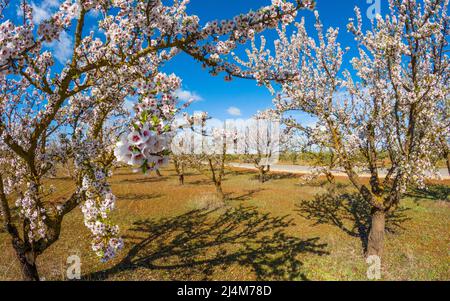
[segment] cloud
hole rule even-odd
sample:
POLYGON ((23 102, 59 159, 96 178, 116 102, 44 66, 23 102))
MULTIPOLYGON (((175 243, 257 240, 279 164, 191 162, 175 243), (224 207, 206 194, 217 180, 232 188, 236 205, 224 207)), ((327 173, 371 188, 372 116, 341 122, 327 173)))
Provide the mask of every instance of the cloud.
POLYGON ((34 3, 32 3, 31 6, 33 10, 33 22, 38 24, 47 19, 49 19, 50 15, 50 11, 45 8, 46 7, 38 6, 34 3))
POLYGON ((195 102, 203 100, 203 98, 195 92, 190 91, 181 89, 179 89, 175 91, 175 95, 179 100, 184 101, 190 101, 195 102))
POLYGON ((241 115, 241 110, 239 108, 235 107, 232 107, 228 108, 227 112, 232 116, 241 116, 242 114, 241 115))
POLYGON ((56 59, 62 64, 65 64, 70 58, 73 52, 73 42, 72 38, 68 35, 66 31, 62 31, 60 35, 58 40, 56 40, 50 43, 46 43, 46 46, 52 49, 53 54, 56 59))
MULTIPOLYGON (((52 9, 59 7, 61 1, 57 0, 44 0, 39 4, 41 5, 37 5, 35 2, 31 2, 31 6, 33 11, 33 21, 34 23, 38 24, 45 20, 50 18, 52 13, 52 9)), ((21 16, 22 12, 19 8, 19 13, 21 16)))
MULTIPOLYGON (((64 30, 60 35, 58 40, 56 40, 50 43, 45 43, 45 46, 51 49, 55 58, 62 64, 65 64, 72 54, 73 50, 73 42, 71 37, 64 30)), ((32 1, 31 5, 33 12, 33 22, 36 24, 42 23, 41 22, 50 18, 54 9, 60 6, 61 2, 60 0, 42 0, 39 5, 32 1)), ((19 4, 17 7, 17 16, 23 16, 23 12, 19 4)))

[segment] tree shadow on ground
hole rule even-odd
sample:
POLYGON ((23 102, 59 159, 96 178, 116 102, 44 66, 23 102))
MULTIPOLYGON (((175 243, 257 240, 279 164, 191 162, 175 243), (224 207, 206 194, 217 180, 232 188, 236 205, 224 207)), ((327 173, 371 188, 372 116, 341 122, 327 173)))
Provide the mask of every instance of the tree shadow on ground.
POLYGON ((253 170, 245 169, 236 169, 232 168, 234 169, 227 169, 225 172, 226 175, 235 176, 253 175, 257 175, 257 172, 253 170))
POLYGON ((141 194, 129 193, 127 194, 120 194, 116 195, 119 200, 127 200, 136 201, 145 200, 156 199, 161 197, 164 195, 157 193, 145 194, 141 194))
POLYGON ((351 185, 347 183, 337 182, 336 182, 332 184, 327 180, 319 179, 314 179, 316 180, 308 181, 306 182, 308 183, 300 183, 299 185, 303 187, 310 187, 321 188, 325 188, 329 189, 330 185, 334 187, 335 189, 340 190, 348 188, 351 185))
POLYGON ((263 189, 253 189, 255 190, 250 190, 246 191, 242 194, 237 196, 232 196, 234 195, 233 193, 229 193, 226 195, 227 199, 227 200, 236 201, 246 201, 252 199, 253 196, 257 193, 258 193, 265 190, 263 189))
POLYGON ((213 184, 213 181, 209 179, 198 179, 200 180, 189 181, 188 180, 186 184, 198 186, 209 185, 213 184))
MULTIPOLYGON (((265 175, 266 182, 267 181, 281 180, 290 179, 297 179, 301 178, 301 174, 285 173, 272 172, 265 175)), ((253 178, 256 180, 258 180, 259 179, 259 175, 257 175, 253 178)))
MULTIPOLYGON (((350 236, 360 238, 364 254, 367 250, 368 238, 371 222, 371 206, 361 198, 360 194, 354 193, 346 193, 340 194, 329 190, 328 192, 318 195, 311 201, 302 201, 296 205, 296 211, 304 218, 314 221, 314 225, 325 224, 332 225, 337 227, 350 236)), ((397 208, 386 215, 386 232, 393 234, 402 229, 402 223, 410 219, 406 215, 407 208, 397 208)))
POLYGON ((450 202, 450 186, 441 184, 436 184, 432 185, 428 185, 426 189, 414 188, 409 189, 405 196, 413 198, 416 202, 422 199, 450 202))
POLYGON ((164 182, 168 180, 168 177, 164 176, 158 177, 154 176, 156 177, 149 177, 133 179, 124 179, 117 182, 118 183, 123 184, 127 183, 130 184, 136 183, 134 184, 145 183, 151 183, 164 182))
POLYGON ((106 279, 119 273, 144 269, 163 273, 173 280, 208 280, 215 279, 214 273, 222 270, 225 274, 227 269, 234 265, 244 266, 253 272, 256 279, 273 280, 280 280, 307 279, 302 267, 302 262, 297 259, 298 255, 305 253, 323 255, 328 254, 325 249, 327 245, 319 242, 320 238, 316 237, 307 239, 302 239, 288 235, 283 231, 287 228, 294 226, 293 221, 287 217, 274 217, 268 214, 262 214, 252 207, 241 207, 222 210, 218 209, 210 211, 204 210, 195 210, 177 217, 158 220, 147 220, 135 222, 131 230, 136 236, 127 237, 126 242, 133 245, 127 255, 122 261, 112 268, 85 276, 84 279, 95 280, 106 279))

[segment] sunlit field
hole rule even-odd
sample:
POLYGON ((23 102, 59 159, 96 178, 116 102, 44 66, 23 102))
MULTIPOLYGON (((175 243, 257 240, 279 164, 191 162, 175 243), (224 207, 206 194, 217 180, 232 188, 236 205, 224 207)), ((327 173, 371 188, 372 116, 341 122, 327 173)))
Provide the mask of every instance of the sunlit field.
MULTIPOLYGON (((346 179, 338 179, 335 192, 330 192, 331 186, 321 179, 307 185, 301 185, 301 177, 287 174, 271 174, 269 181, 263 184, 259 183, 256 173, 242 170, 228 170, 223 186, 227 199, 223 203, 216 198, 213 185, 205 177, 192 172, 187 172, 184 186, 179 185, 177 176, 172 168, 162 170, 162 177, 133 174, 128 168, 117 171, 111 180, 113 192, 118 196, 117 208, 112 215, 113 222, 119 224, 126 246, 111 263, 101 263, 90 249, 89 231, 84 226, 81 211, 76 209, 64 219, 60 240, 38 259, 38 267, 41 277, 47 280, 66 280, 67 258, 73 254, 81 257, 82 280, 366 280, 367 265, 364 256, 370 213, 364 202, 355 202, 356 197, 346 179)), ((382 280, 450 280, 449 232, 450 228, 450 181, 433 183, 429 191, 410 191, 400 207, 388 216, 386 242, 382 264, 382 280)), ((21 276, 19 265, 11 247, 9 236, 0 231, 0 280, 20 280, 21 276)), ((57 187, 56 195, 62 198, 72 193, 71 180, 60 177, 49 181, 57 187)))

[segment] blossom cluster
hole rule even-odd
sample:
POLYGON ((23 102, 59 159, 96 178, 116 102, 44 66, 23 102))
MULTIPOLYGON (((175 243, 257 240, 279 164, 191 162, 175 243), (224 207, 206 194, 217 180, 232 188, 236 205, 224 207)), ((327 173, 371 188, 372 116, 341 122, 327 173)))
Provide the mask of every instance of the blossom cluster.
POLYGON ((146 173, 147 172, 158 169, 163 165, 167 164, 170 145, 173 135, 172 123, 176 114, 180 109, 178 106, 178 101, 174 93, 181 85, 180 79, 174 75, 169 75, 162 73, 157 73, 151 82, 143 81, 139 81, 135 83, 139 100, 135 107, 135 117, 132 123, 132 128, 130 132, 123 135, 117 145, 115 152, 116 157, 119 161, 132 166, 137 166, 146 173))
MULTIPOLYGON (((82 181, 80 189, 80 193, 84 194, 86 198, 81 208, 84 216, 84 222, 86 226, 92 233, 92 249, 103 261, 107 261, 115 257, 116 253, 123 248, 123 241, 119 236, 119 227, 111 222, 109 218, 110 212, 115 209, 116 198, 112 192, 109 184, 107 180, 110 175, 100 166, 90 159, 95 153, 99 154, 101 145, 93 141, 83 143, 83 149, 77 149, 77 153, 75 158, 75 167, 82 176, 82 181)), ((74 144, 79 145, 81 141, 79 141, 74 144)))
POLYGON ((13 61, 18 59, 22 59, 21 54, 28 49, 34 45, 34 40, 32 30, 32 22, 21 26, 17 26, 13 24, 14 23, 8 20, 0 24, 0 75, 5 71, 6 67, 11 65, 13 61))
POLYGON ((114 208, 116 199, 109 186, 105 181, 106 176, 104 175, 102 171, 97 170, 94 175, 95 179, 88 176, 84 176, 82 189, 86 194, 86 200, 82 206, 82 210, 84 217, 84 222, 86 226, 92 233, 93 237, 92 248, 95 253, 100 257, 102 261, 107 261, 115 257, 116 253, 123 248, 123 240, 118 236, 119 232, 119 228, 117 225, 113 225, 108 219, 109 214, 114 208))
POLYGON ((17 199, 16 204, 17 207, 20 208, 20 213, 22 217, 27 219, 28 223, 27 227, 28 231, 26 234, 29 241, 31 243, 40 239, 45 239, 46 235, 47 227, 45 223, 46 216, 45 213, 46 213, 45 209, 40 206, 38 202, 39 186, 33 182, 27 183, 27 189, 23 197, 17 199))
POLYGON ((38 34, 42 37, 45 42, 50 42, 58 38, 61 32, 70 25, 73 19, 78 16, 79 9, 78 2, 73 0, 65 0, 61 5, 57 13, 52 16, 49 20, 46 20, 39 25, 38 30, 38 34))

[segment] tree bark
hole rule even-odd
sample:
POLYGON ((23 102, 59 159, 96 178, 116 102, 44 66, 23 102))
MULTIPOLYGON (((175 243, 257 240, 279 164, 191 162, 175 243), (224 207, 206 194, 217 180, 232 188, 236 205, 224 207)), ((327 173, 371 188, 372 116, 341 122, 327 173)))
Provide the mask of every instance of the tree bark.
POLYGON ((179 162, 178 160, 174 159, 174 164, 175 170, 178 176, 179 183, 180 185, 184 185, 184 163, 179 162))
POLYGON ((179 183, 180 185, 184 185, 184 174, 180 174, 179 177, 179 183))
POLYGON ((371 256, 375 255, 381 257, 383 253, 384 245, 385 221, 385 212, 381 210, 374 208, 371 215, 371 226, 368 238, 367 252, 367 256, 371 256))
POLYGON ((36 254, 32 251, 30 247, 25 246, 20 246, 13 242, 14 247, 21 266, 23 280, 28 281, 38 281, 40 280, 36 264, 36 254))
POLYGON ((11 237, 12 245, 15 251, 20 263, 23 276, 23 279, 29 281, 39 281, 39 277, 37 269, 35 260, 36 256, 31 247, 27 242, 23 241, 20 237, 16 226, 12 223, 12 219, 10 210, 6 196, 4 190, 2 174, 0 172, 0 214, 3 218, 3 225, 5 229, 11 237))
POLYGON ((222 189, 221 184, 222 183, 215 183, 216 191, 218 198, 223 201, 225 200, 225 195, 222 189))
POLYGON ((265 175, 264 170, 265 169, 261 168, 259 170, 259 181, 260 183, 264 183, 265 181, 265 175))

